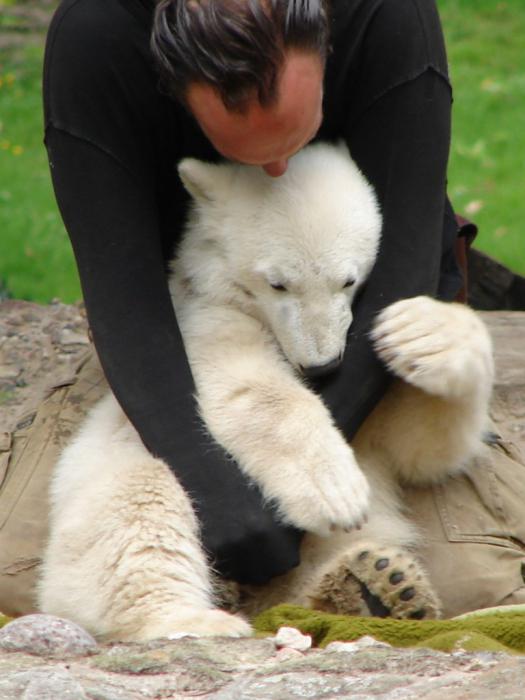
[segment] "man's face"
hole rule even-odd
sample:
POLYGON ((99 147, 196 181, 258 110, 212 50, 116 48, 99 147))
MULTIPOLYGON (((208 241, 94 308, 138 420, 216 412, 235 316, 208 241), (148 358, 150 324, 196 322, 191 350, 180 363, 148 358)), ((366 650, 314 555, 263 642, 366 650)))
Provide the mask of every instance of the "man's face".
POLYGON ((322 119, 323 75, 324 66, 320 58, 313 53, 289 52, 286 59, 279 81, 277 102, 263 109, 255 97, 243 114, 228 111, 217 93, 209 85, 198 83, 191 84, 186 95, 187 104, 205 134, 217 150, 227 159, 247 164, 261 166, 269 176, 278 177, 286 171, 288 159, 310 141, 319 129, 322 119))

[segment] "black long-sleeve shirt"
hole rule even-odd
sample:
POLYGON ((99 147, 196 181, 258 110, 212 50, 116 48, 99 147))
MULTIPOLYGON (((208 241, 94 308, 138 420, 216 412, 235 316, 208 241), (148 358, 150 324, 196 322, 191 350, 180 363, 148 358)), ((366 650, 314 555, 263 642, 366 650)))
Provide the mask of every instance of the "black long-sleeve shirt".
MULTIPOLYGON (((165 267, 180 237, 189 199, 176 173, 176 163, 186 155, 216 161, 219 157, 186 109, 161 94, 148 44, 154 3, 145 0, 63 0, 49 30, 44 72, 45 136, 56 195, 75 253, 89 320, 98 354, 112 389, 147 447, 174 468, 198 500, 199 488, 208 489, 210 471, 202 466, 216 459, 197 419, 193 396, 194 386, 168 291, 165 267)), ((356 306, 342 370, 316 384, 340 428, 350 439, 385 389, 389 377, 374 355, 366 334, 377 311, 396 299, 423 293, 452 299, 461 283, 451 255, 456 228, 445 190, 449 141, 451 94, 441 30, 433 0, 334 0, 331 12, 331 51, 327 63, 324 88, 324 118, 318 139, 345 139, 355 160, 377 191, 384 219, 383 237, 377 263, 356 306)), ((225 469, 216 472, 217 479, 230 479, 225 469)))

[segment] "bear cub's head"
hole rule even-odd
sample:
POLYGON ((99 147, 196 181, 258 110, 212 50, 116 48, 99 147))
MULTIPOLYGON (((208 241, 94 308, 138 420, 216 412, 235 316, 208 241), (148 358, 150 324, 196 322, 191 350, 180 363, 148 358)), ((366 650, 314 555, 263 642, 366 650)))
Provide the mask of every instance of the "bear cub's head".
POLYGON ((287 172, 279 178, 270 178, 261 168, 231 163, 210 164, 187 158, 179 164, 179 174, 194 203, 189 222, 174 265, 175 274, 189 279, 194 290, 214 304, 233 305, 258 319, 271 330, 288 361, 299 371, 313 377, 337 367, 342 356, 352 316, 351 306, 357 290, 366 279, 374 263, 380 238, 381 219, 375 194, 350 157, 346 146, 318 143, 307 147, 290 159, 287 172))

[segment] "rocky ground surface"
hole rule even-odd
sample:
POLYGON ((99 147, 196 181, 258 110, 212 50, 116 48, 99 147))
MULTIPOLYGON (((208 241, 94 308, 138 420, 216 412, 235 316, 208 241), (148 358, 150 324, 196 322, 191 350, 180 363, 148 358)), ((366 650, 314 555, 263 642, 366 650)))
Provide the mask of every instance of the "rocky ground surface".
MULTIPOLYGON (((67 622, 40 616, 27 616, 0 631, 0 699, 5 700, 133 700, 141 698, 198 698, 218 700, 259 700, 308 698, 333 700, 337 698, 407 700, 412 698, 488 700, 497 697, 513 700, 524 697, 525 657, 491 653, 468 653, 459 649, 450 655, 426 649, 403 650, 364 641, 352 644, 333 644, 325 650, 278 647, 273 639, 215 640, 185 638, 144 644, 97 645, 85 632, 67 622)), ((14 300, 0 302, 0 433, 13 427, 18 417, 39 403, 48 385, 67 379, 76 361, 87 350, 89 342, 83 307, 56 303, 45 306, 14 300)), ((494 337, 498 375, 492 413, 504 433, 525 448, 525 312, 491 312, 483 314, 494 337)))
POLYGON ((39 404, 48 387, 65 380, 70 376, 76 362, 87 351, 89 344, 85 317, 82 305, 65 305, 58 302, 47 305, 42 305, 11 299, 0 301, 0 432, 10 430, 18 417, 39 404))
POLYGON ((460 650, 447 654, 426 649, 399 650, 366 638, 354 643, 334 642, 324 650, 312 649, 300 651, 291 647, 279 647, 274 638, 242 640, 184 638, 175 640, 162 640, 146 644, 99 645, 70 623, 45 616, 27 616, 0 631, 0 697, 4 700, 137 700, 141 698, 170 698, 174 700, 198 697, 204 700, 289 700, 299 699, 406 700, 425 698, 429 700, 456 699, 492 700, 496 697, 514 700, 523 699, 523 680, 525 672, 525 657, 496 653, 467 653, 460 650))
MULTIPOLYGON (((525 657, 504 654, 455 652, 446 654, 425 649, 401 650, 364 640, 354 644, 335 643, 325 650, 281 648, 271 639, 234 640, 178 639, 145 644, 100 645, 72 624, 43 616, 27 616, 0 631, 0 700, 137 700, 143 698, 201 698, 205 700, 288 700, 309 698, 370 700, 451 699, 492 700, 496 697, 514 700, 524 698, 525 657)), ((82 306, 68 306, 58 303, 45 306, 10 300, 0 302, 0 434, 14 426, 18 417, 38 404, 48 386, 68 378, 76 361, 89 346, 82 306)), ((497 422, 518 444, 525 445, 525 313, 485 314, 496 342, 498 374, 493 413, 497 422)), ((9 7, 9 19, 0 29, 0 51, 13 51, 29 42, 39 42, 57 0, 23 0, 9 7)), ((520 308, 514 304, 517 284, 504 278, 503 302, 498 298, 498 308, 520 308)), ((491 272, 480 292, 494 301, 494 276, 491 272)))

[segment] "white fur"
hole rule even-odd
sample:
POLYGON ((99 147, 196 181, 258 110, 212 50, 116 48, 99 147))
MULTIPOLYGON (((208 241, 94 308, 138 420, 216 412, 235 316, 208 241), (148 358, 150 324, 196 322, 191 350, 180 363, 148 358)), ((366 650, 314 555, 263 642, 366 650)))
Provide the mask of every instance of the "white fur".
MULTIPOLYGON (((277 506, 283 520, 306 530, 300 567, 258 590, 252 610, 282 600, 310 605, 320 579, 341 559, 367 542, 411 548, 417 541, 417 534, 402 512, 397 483, 431 483, 463 468, 480 449, 493 374, 490 338, 476 315, 467 308, 422 297, 396 303, 382 312, 374 331, 377 352, 399 378, 363 426, 350 448, 320 399, 302 381, 297 370, 325 365, 343 354, 355 291, 368 276, 378 248, 381 222, 374 194, 343 148, 315 144, 294 157, 286 174, 275 181, 259 169, 229 164, 211 165, 185 159, 178 170, 195 203, 188 229, 173 266, 172 297, 196 383, 201 414, 212 435, 277 506)), ((93 412, 56 467, 51 492, 51 532, 40 584, 40 609, 75 620, 100 637, 142 640, 182 631, 235 636, 250 633, 246 621, 215 608, 210 575, 199 541, 198 525, 189 499, 165 464, 149 455, 112 396, 108 396, 93 412)))

